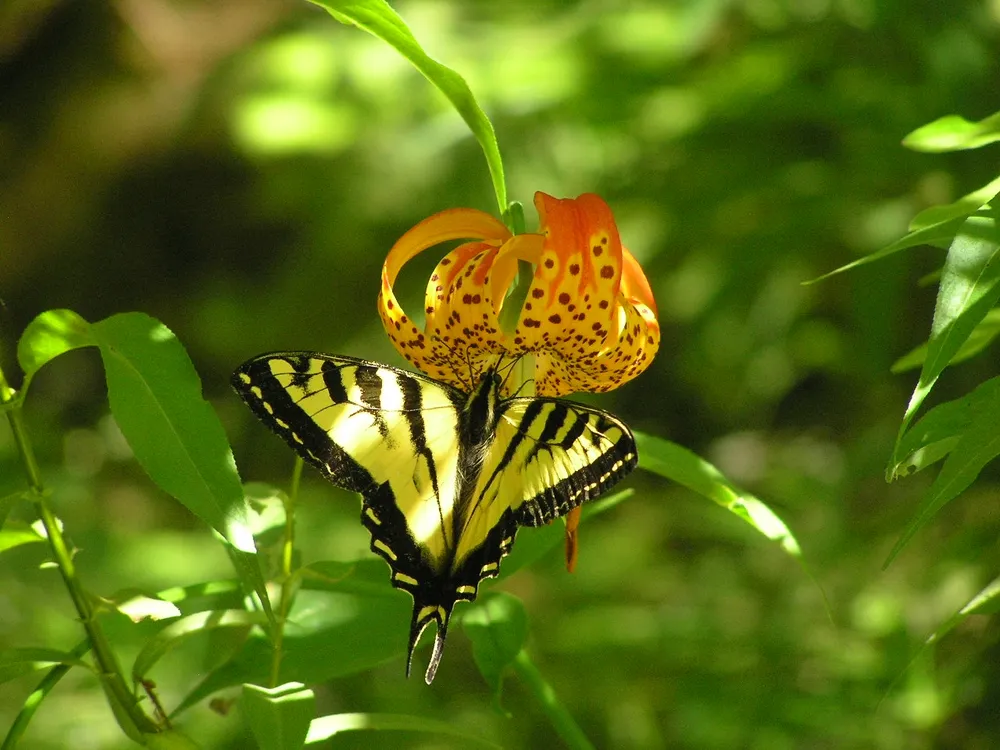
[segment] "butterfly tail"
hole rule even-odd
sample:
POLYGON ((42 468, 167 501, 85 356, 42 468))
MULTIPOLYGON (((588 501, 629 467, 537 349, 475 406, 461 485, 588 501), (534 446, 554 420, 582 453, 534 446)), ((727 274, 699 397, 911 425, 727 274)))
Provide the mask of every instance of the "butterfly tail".
POLYGON ((414 651, 424 630, 432 623, 437 624, 435 640, 431 656, 425 674, 425 682, 429 685, 433 682, 443 653, 451 612, 450 608, 439 605, 425 605, 415 604, 410 631, 406 672, 408 678, 410 676, 414 651))

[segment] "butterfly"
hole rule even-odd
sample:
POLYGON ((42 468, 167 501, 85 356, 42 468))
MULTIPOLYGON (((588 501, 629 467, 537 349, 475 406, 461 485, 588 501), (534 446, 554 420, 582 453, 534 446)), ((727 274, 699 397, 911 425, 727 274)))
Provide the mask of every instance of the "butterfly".
POLYGON ((233 372, 232 385, 256 416, 334 485, 362 495, 361 522, 371 534, 371 549, 389 563, 392 586, 409 592, 413 599, 406 672, 410 674, 414 650, 424 629, 436 622, 436 637, 424 680, 430 685, 437 672, 453 608, 458 601, 474 601, 481 580, 499 575, 501 559, 511 551, 518 527, 543 525, 607 491, 637 465, 637 452, 633 434, 621 420, 606 412, 558 398, 502 397, 502 379, 498 366, 485 370, 469 393, 426 376, 361 359, 310 352, 275 352, 252 358, 233 372))

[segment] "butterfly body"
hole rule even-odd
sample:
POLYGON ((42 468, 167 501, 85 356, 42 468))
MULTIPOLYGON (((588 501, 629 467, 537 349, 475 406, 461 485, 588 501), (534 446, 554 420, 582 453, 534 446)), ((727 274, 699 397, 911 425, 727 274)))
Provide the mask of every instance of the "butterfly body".
POLYGON ((488 369, 469 393, 428 377, 360 359, 307 352, 278 352, 253 358, 235 370, 232 385, 260 419, 337 486, 362 494, 361 521, 371 534, 371 548, 390 564, 392 585, 410 592, 415 602, 410 630, 407 675, 419 635, 432 622, 437 623, 437 637, 425 678, 429 684, 437 671, 452 610, 458 601, 474 601, 481 579, 498 576, 501 560, 511 550, 518 527, 542 525, 606 491, 637 464, 634 439, 626 426, 608 413, 560 399, 501 397, 501 376, 488 369))

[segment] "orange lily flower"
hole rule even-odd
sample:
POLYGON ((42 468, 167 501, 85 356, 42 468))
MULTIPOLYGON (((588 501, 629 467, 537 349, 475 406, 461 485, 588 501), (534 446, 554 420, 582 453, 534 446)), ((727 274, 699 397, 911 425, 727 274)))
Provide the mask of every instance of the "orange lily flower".
MULTIPOLYGON (((578 391, 601 392, 613 389, 645 371, 658 349, 660 334, 651 288, 637 261, 623 245, 610 209, 598 195, 584 194, 575 199, 557 199, 538 191, 533 199, 540 219, 540 233, 514 235, 496 218, 475 209, 447 209, 420 222, 395 242, 383 267, 378 309, 388 335, 399 352, 420 371, 470 392, 483 372, 502 357, 534 356, 534 391, 540 396, 559 396, 578 391), (467 239, 440 260, 426 287, 423 331, 402 309, 392 290, 400 269, 416 255, 445 241, 467 239), (536 268, 513 334, 502 331, 499 314, 518 269, 518 261, 528 261, 536 268)), ((566 516, 566 567, 572 572, 576 564, 577 528, 582 508, 576 508, 566 516)), ((505 387, 509 396, 520 385, 509 379, 505 387)))
POLYGON ((599 196, 587 193, 575 199, 557 199, 538 191, 534 200, 540 219, 540 232, 514 235, 497 219, 473 208, 448 209, 423 220, 401 237, 391 249, 383 267, 378 308, 388 335, 399 352, 416 367, 433 377, 470 392, 483 371, 499 359, 534 355, 535 393, 545 396, 559 396, 578 391, 601 392, 614 389, 644 371, 657 351, 660 335, 651 288, 635 258, 622 246, 611 210, 599 196), (402 265, 428 248, 453 239, 470 240, 453 249, 437 265, 426 288, 423 330, 403 311, 392 290, 402 265), (513 333, 503 332, 499 320, 506 295, 517 273, 519 260, 531 262, 536 269, 513 333))

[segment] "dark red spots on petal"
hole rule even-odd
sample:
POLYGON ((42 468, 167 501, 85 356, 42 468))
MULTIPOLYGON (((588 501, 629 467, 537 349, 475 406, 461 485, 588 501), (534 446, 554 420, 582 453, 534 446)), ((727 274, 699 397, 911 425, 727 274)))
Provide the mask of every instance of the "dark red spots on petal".
POLYGON ((434 310, 435 309, 431 306, 427 306, 425 311, 426 311, 427 314, 433 314, 434 310))
POLYGON ((530 310, 532 309, 532 305, 530 302, 526 302, 523 309, 530 310))
POLYGON ((525 327, 530 328, 534 327, 535 328, 539 328, 541 325, 540 321, 528 318, 526 318, 524 322, 525 327))
POLYGON ((607 309, 610 303, 606 300, 602 300, 599 304, 600 309, 607 309))
POLYGON ((603 251, 603 247, 599 245, 592 247, 592 251, 595 257, 601 255, 603 251))
POLYGON ((580 268, 579 264, 570 264, 569 270, 571 274, 575 276, 579 274, 580 268))
POLYGON ((440 262, 441 267, 442 266, 446 266, 450 264, 451 263, 451 259, 447 258, 443 258, 440 262))
POLYGON ((392 300, 388 300, 387 303, 387 308, 390 310, 394 309, 394 303, 392 300))
POLYGON ((597 322, 596 322, 591 326, 592 330, 596 331, 600 330, 601 326, 601 323, 597 322))
POLYGON ((542 298, 544 296, 544 292, 541 288, 537 288, 532 289, 531 294, 533 298, 538 299, 542 298))
POLYGON ((548 258, 544 261, 544 265, 547 269, 551 269, 554 267, 554 263, 553 259, 549 258, 548 258))
POLYGON ((549 315, 548 321, 554 324, 558 324, 561 322, 561 318, 558 314, 554 314, 550 316, 549 315))
POLYGON ((480 300, 482 299, 480 294, 474 294, 472 298, 472 303, 474 304, 478 304, 482 301, 480 300))
POLYGON ((472 295, 468 294, 465 294, 462 299, 463 304, 471 304, 472 300, 472 295))
POLYGON ((606 265, 601 268, 600 275, 602 278, 609 279, 613 277, 615 272, 614 266, 606 265))
POLYGON ((561 304, 566 305, 570 302, 570 295, 564 292, 559 295, 558 300, 561 304))

